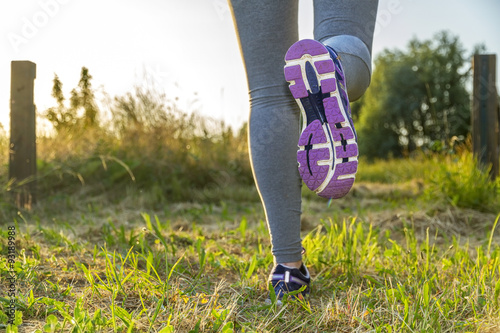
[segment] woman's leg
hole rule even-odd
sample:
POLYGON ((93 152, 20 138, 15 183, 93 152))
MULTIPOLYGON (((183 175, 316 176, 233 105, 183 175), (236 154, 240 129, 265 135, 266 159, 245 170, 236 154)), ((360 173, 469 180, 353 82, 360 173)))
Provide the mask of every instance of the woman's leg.
POLYGON ((272 250, 276 263, 288 263, 301 261, 300 219, 301 215, 301 181, 297 167, 297 145, 299 134, 299 112, 295 100, 291 95, 283 75, 284 57, 287 50, 298 38, 298 0, 274 0, 270 1, 254 0, 231 0, 230 4, 247 75, 250 97, 249 143, 251 160, 254 177, 264 208, 272 242, 272 250))
POLYGON ((378 0, 314 0, 314 33, 315 39, 331 47, 339 54, 345 74, 347 82, 346 83, 350 101, 357 100, 365 91, 370 83, 371 75, 371 56, 373 36, 377 10, 378 0))

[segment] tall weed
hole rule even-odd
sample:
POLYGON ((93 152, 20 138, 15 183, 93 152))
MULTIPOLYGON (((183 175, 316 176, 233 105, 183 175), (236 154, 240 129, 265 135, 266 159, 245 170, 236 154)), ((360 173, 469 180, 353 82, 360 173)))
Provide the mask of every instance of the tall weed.
POLYGON ((425 194, 428 199, 442 201, 459 207, 476 209, 478 210, 496 213, 500 212, 500 177, 495 181, 490 179, 488 174, 489 168, 484 168, 479 166, 477 161, 469 151, 462 151, 457 155, 435 158, 434 163, 438 168, 433 168, 434 172, 427 174, 426 179, 427 186, 425 194))
MULTIPOLYGON (((252 179, 248 157, 246 124, 237 133, 222 121, 200 116, 196 111, 196 102, 187 103, 187 110, 181 109, 179 100, 169 98, 149 87, 137 86, 134 91, 114 98, 106 110, 100 110, 101 118, 92 126, 84 126, 85 122, 78 122, 69 127, 59 127, 54 133, 38 135, 38 188, 42 196, 53 193, 72 192, 84 185, 92 191, 100 193, 107 192, 116 196, 119 188, 135 189, 140 192, 152 188, 162 190, 161 196, 169 201, 190 200, 193 191, 205 188, 235 185, 248 185, 252 183, 252 179)), ((3 168, 7 160, 0 160, 3 168)), ((0 144, 4 146, 4 135, 0 144)), ((53 114, 58 109, 52 108, 53 114)))

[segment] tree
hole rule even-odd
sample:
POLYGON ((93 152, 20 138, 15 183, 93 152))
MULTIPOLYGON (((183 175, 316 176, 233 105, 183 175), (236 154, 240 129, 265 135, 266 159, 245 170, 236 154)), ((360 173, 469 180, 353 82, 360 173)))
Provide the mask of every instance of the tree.
POLYGON ((416 149, 426 148, 436 143, 446 145, 453 136, 466 136, 470 130, 470 97, 465 84, 470 76, 470 57, 465 55, 465 50, 456 36, 452 36, 447 32, 440 32, 432 39, 421 42, 414 38, 409 42, 407 51, 393 50, 384 50, 375 60, 375 67, 371 85, 357 107, 359 111, 359 124, 358 128, 360 153, 371 158, 376 157, 385 157, 391 154, 395 156, 405 155, 416 149))

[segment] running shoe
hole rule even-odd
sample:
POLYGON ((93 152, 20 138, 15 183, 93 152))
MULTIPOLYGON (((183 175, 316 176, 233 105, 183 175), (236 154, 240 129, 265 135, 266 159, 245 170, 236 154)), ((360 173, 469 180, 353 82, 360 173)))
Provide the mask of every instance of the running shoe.
MULTIPOLYGON (((269 280, 273 289, 279 304, 281 304, 282 297, 286 294, 299 290, 304 286, 306 286, 304 290, 292 296, 291 298, 303 300, 310 290, 309 286, 311 281, 309 272, 304 264, 299 268, 293 268, 278 264, 273 270, 270 275, 269 280)), ((270 303, 272 299, 268 298, 265 302, 270 303)))
POLYGON ((293 44, 286 53, 284 71, 286 80, 290 83, 289 88, 300 108, 302 116, 302 128, 299 140, 297 156, 299 172, 304 182, 308 188, 323 197, 336 199, 345 196, 353 185, 358 164, 358 152, 357 137, 352 121, 344 74, 339 57, 333 49, 315 40, 305 39, 293 44))

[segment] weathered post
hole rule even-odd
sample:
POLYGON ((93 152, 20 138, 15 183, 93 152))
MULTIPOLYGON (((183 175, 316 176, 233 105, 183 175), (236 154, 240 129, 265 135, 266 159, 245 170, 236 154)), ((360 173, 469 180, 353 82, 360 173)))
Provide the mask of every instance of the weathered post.
POLYGON ((490 178, 495 179, 499 174, 499 142, 500 144, 499 131, 498 96, 496 85, 496 55, 492 54, 490 55, 474 55, 473 60, 473 89, 472 112, 472 136, 473 152, 474 156, 478 158, 479 163, 484 166, 491 165, 490 178))
POLYGON ((11 61, 11 89, 10 106, 11 110, 9 160, 9 178, 12 183, 11 187, 16 205, 20 208, 30 209, 32 204, 36 203, 36 121, 34 99, 34 80, 36 76, 36 64, 29 61, 11 61))

